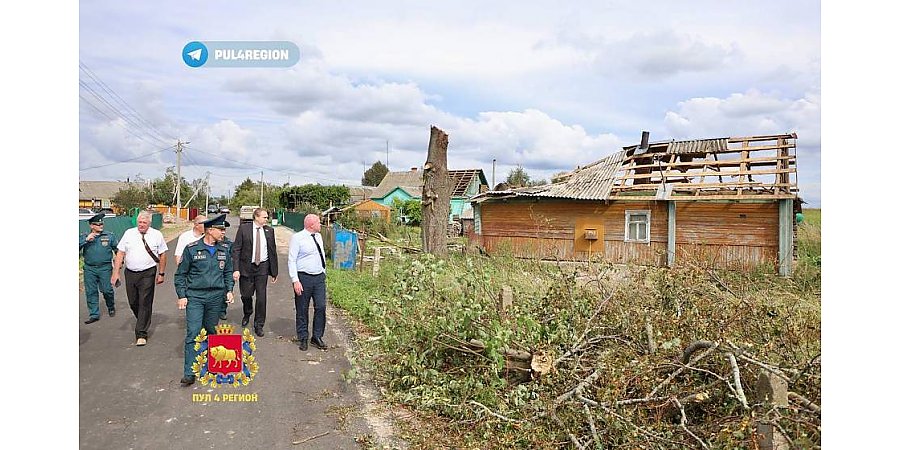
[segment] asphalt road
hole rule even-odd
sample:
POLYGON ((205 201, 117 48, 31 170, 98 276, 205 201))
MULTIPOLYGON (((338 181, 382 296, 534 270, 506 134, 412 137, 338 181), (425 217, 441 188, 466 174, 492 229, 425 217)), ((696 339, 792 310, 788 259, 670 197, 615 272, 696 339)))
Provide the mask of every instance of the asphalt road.
MULTIPOLYGON (((169 243, 169 264, 164 284, 157 285, 148 345, 135 348, 133 331, 135 319, 128 306, 124 284, 115 290, 117 316, 108 318, 101 295, 101 321, 88 325, 82 323, 88 316, 83 293, 79 294, 79 423, 80 449, 205 448, 359 448, 359 440, 372 439, 373 431, 363 412, 372 409, 370 401, 361 396, 356 382, 347 382, 343 376, 352 368, 346 353, 347 327, 329 302, 325 340, 333 348, 323 351, 311 346, 302 353, 291 339, 295 337, 293 293, 287 271, 287 243, 278 246, 279 276, 276 283, 269 284, 267 321, 264 338, 257 338, 255 356, 259 364, 259 372, 248 386, 208 388, 198 383, 186 388, 181 387, 185 326, 184 311, 177 309, 173 281, 174 271, 174 240, 169 243), (255 394, 257 402, 214 401, 193 401, 192 394, 255 394)), ((235 285, 235 303, 229 306, 227 321, 239 329, 242 314, 239 290, 235 285)), ((238 217, 229 217, 228 237, 233 239, 238 217)), ((282 228, 280 236, 286 236, 288 230, 282 228)))

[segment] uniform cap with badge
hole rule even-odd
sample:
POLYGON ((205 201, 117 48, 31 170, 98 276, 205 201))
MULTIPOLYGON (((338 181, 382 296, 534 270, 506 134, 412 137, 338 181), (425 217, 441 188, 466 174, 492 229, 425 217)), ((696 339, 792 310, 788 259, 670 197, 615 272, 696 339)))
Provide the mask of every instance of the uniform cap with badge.
POLYGON ((92 225, 100 224, 101 226, 103 223, 103 219, 106 215, 103 213, 99 213, 95 215, 88 219, 88 223, 92 225))
POLYGON ((217 228, 223 230, 231 225, 225 220, 226 216, 223 214, 216 217, 207 220, 203 222, 204 228, 217 228))

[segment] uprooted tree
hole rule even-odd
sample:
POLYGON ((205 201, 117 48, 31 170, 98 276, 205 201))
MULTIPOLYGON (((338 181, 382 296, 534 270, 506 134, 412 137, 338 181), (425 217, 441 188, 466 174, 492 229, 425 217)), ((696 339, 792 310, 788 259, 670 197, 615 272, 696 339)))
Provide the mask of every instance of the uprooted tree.
POLYGON ((423 169, 424 184, 422 194, 422 233, 423 251, 442 258, 447 256, 447 225, 450 208, 450 196, 449 175, 447 167, 447 151, 449 139, 447 134, 432 125, 427 159, 423 169))

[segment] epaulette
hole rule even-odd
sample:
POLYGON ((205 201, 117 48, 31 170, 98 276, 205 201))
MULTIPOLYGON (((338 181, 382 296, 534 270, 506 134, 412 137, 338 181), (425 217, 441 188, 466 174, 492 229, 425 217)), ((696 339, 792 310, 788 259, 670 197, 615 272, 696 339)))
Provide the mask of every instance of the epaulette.
POLYGON ((203 239, 199 239, 199 240, 194 241, 187 244, 186 247, 190 247, 194 246, 199 245, 199 242, 203 239))

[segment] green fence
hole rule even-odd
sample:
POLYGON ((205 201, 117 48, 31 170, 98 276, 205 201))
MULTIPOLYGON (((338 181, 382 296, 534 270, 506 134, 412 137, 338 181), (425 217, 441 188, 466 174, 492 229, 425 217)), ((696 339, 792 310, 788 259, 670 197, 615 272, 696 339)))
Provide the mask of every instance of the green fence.
POLYGON ((301 231, 304 227, 304 220, 307 214, 305 213, 300 213, 284 211, 283 216, 283 225, 287 226, 295 231, 301 231))
MULTIPOLYGON (((104 225, 104 230, 113 234, 118 238, 121 238, 124 232, 128 229, 136 226, 136 217, 128 216, 117 216, 103 219, 104 225)), ((157 213, 152 215, 151 222, 151 227, 158 229, 162 229, 162 214, 157 213)), ((90 229, 87 219, 79 220, 79 234, 84 233, 89 233, 90 229)))

